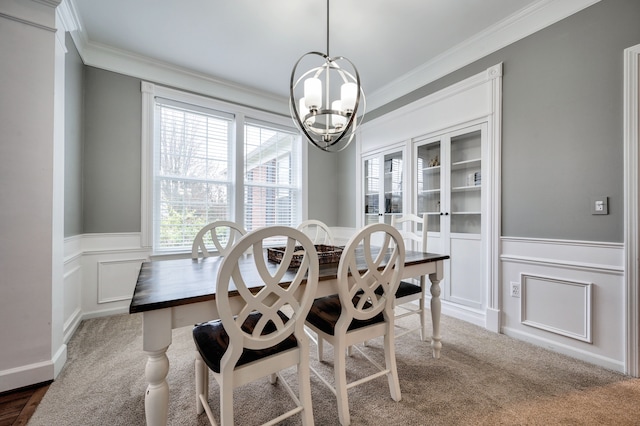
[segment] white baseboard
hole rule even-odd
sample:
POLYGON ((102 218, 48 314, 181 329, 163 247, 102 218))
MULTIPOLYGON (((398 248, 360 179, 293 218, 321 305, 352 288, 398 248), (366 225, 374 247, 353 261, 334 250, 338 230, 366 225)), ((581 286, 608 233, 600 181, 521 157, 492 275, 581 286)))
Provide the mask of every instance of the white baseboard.
POLYGON ((466 309, 457 305, 450 303, 446 301, 442 301, 442 314, 458 319, 465 321, 483 328, 486 328, 486 321, 487 323, 486 315, 480 312, 466 309))
POLYGON ((82 316, 82 320, 97 318, 116 315, 125 314, 129 312, 128 307, 121 307, 117 308, 112 308, 97 310, 89 312, 85 312, 82 316))
POLYGON ((67 344, 62 344, 56 353, 53 357, 52 361, 53 365, 53 379, 56 379, 64 367, 67 360, 67 344))
POLYGON ((539 347, 545 348, 555 352, 593 364, 611 370, 623 373, 625 372, 625 367, 624 362, 614 359, 605 357, 554 341, 522 332, 518 330, 506 327, 502 327, 502 333, 513 338, 530 343, 539 347))
POLYGON ((54 379, 54 372, 55 368, 52 360, 48 360, 42 362, 25 365, 11 369, 0 371, 0 392, 7 391, 20 388, 34 384, 50 381, 54 379))
POLYGON ((76 307, 73 313, 68 320, 64 323, 64 329, 63 342, 66 344, 74 334, 80 324, 82 320, 82 312, 80 307, 76 307))

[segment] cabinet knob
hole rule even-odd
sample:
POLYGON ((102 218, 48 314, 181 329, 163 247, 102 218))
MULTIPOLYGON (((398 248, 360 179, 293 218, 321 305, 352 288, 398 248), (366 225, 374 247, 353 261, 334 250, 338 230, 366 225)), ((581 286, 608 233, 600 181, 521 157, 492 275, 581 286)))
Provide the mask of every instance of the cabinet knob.
POLYGON ((445 215, 449 215, 448 211, 447 213, 446 211, 445 215))
POLYGON ((440 212, 441 217, 443 215, 445 214, 442 212, 440 212))

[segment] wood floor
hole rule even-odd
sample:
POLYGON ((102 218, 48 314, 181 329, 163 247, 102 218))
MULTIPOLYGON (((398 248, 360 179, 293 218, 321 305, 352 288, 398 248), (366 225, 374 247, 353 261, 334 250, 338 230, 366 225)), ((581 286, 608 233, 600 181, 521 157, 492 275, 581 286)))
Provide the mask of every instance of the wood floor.
POLYGON ((26 425, 28 421, 35 411, 38 405, 44 396, 52 382, 45 382, 16 390, 0 393, 0 426, 11 426, 26 425))

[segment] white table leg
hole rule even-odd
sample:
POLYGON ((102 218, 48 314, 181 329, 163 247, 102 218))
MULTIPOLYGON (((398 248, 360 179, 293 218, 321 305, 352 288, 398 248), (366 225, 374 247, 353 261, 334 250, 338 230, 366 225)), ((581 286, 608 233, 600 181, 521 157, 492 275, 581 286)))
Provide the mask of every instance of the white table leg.
POLYGON ((143 350, 147 353, 148 357, 145 369, 145 376, 148 384, 145 396, 145 405, 146 425, 151 426, 166 426, 168 414, 169 396, 169 387, 166 380, 169 370, 169 361, 166 352, 172 340, 172 309, 157 310, 144 312, 143 317, 143 350))
POLYGON ((442 262, 437 262, 436 272, 429 275, 429 278, 432 284, 430 288, 431 298, 431 311, 433 331, 431 341, 431 345, 433 357, 437 359, 440 357, 440 351, 442 347, 440 329, 441 303, 440 296, 441 292, 440 283, 443 277, 443 267, 442 262))
POLYGON ((442 345, 441 341, 440 328, 441 303, 440 296, 441 290, 439 284, 440 280, 431 279, 432 284, 430 290, 432 296, 431 301, 431 307, 432 325, 433 329, 431 341, 431 346, 434 358, 439 358, 442 345))
POLYGON ((156 351, 147 351, 148 358, 145 370, 145 374, 148 384, 145 396, 145 404, 146 424, 152 426, 165 426, 167 423, 169 396, 169 387, 166 379, 169 369, 169 361, 166 355, 167 346, 166 348, 156 351))

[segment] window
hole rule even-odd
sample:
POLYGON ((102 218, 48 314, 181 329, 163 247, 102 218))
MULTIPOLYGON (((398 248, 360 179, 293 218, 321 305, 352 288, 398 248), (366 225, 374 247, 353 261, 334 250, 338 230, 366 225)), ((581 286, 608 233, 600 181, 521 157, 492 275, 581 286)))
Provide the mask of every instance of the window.
POLYGON ((297 161, 300 142, 297 134, 292 132, 275 128, 271 125, 248 122, 244 127, 245 131, 244 156, 244 179, 245 187, 244 194, 245 226, 248 231, 264 226, 275 225, 290 225, 299 223, 294 214, 298 211, 295 206, 300 205, 299 196, 299 170, 297 161))
POLYGON ((302 169, 303 148, 298 132, 290 126, 290 119, 216 101, 199 96, 143 83, 143 233, 143 245, 152 247, 155 253, 190 251, 193 238, 203 226, 216 220, 232 220, 251 230, 270 225, 296 226, 302 218, 302 169))

